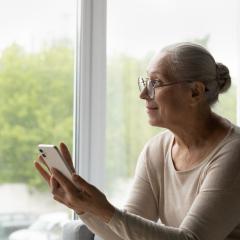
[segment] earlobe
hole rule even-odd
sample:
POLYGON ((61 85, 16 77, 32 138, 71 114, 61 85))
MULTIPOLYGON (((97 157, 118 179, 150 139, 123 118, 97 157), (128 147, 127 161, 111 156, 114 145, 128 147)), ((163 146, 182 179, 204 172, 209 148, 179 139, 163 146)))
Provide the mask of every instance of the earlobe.
POLYGON ((204 96, 205 88, 204 84, 201 82, 194 82, 191 88, 192 105, 196 105, 197 104, 202 100, 204 96))

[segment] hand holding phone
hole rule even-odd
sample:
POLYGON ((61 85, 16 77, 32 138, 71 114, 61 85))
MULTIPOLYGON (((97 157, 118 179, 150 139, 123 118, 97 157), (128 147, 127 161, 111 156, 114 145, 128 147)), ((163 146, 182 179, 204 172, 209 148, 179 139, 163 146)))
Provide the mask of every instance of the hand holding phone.
POLYGON ((71 181, 73 182, 72 179, 72 173, 74 172, 69 165, 62 155, 57 146, 53 145, 45 144, 39 144, 38 147, 39 151, 45 162, 49 168, 49 169, 54 168, 58 170, 66 177, 71 181))

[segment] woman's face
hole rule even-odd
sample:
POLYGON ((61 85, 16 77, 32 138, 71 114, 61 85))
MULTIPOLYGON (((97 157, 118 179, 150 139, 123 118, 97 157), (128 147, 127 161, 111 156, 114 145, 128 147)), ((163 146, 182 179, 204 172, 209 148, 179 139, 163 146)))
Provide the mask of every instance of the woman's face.
MULTIPOLYGON (((149 123, 154 126, 157 126, 167 128, 171 128, 172 125, 178 124, 182 121, 186 120, 187 114, 189 110, 189 106, 188 102, 191 92, 186 82, 185 83, 177 84, 155 88, 155 95, 154 99, 150 99, 145 88, 141 93, 139 97, 146 100, 146 107, 149 118, 149 123)), ((160 80, 165 83, 176 81, 170 77, 166 70, 168 66, 166 63, 166 55, 159 54, 151 61, 148 67, 148 77, 152 80, 160 80)))

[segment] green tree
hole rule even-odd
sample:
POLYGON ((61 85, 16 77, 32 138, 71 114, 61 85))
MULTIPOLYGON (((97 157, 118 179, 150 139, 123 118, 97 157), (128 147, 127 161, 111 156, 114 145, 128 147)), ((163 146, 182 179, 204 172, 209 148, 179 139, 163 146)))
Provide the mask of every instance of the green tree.
POLYGON ((37 154, 36 148, 39 143, 57 143, 63 140, 71 146, 72 140, 72 123, 73 109, 72 105, 73 77, 73 66, 74 56, 72 46, 66 41, 61 41, 45 47, 40 52, 34 53, 27 53, 23 48, 16 44, 11 45, 3 51, 0 60, 0 124, 1 128, 0 133, 0 183, 11 182, 19 182, 26 183, 32 186, 43 187, 43 183, 39 176, 35 171, 33 167, 33 162, 36 158, 37 154))

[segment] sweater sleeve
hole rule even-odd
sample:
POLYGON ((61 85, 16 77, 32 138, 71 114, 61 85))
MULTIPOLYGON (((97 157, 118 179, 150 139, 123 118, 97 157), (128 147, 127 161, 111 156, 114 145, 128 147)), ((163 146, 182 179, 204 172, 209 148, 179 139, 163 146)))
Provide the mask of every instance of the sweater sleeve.
POLYGON ((101 221, 95 216, 89 213, 84 213, 86 214, 79 215, 80 219, 87 225, 89 229, 100 237, 105 240, 123 240, 123 238, 119 237, 116 233, 109 228, 109 226, 101 221))
POLYGON ((147 239, 156 240, 223 240, 240 224, 240 145, 238 140, 238 144, 232 143, 232 146, 226 146, 224 149, 213 162, 209 168, 200 190, 187 214, 179 227, 169 227, 155 223, 134 214, 129 213, 125 211, 121 211, 117 209, 113 217, 108 225, 114 232, 126 240, 145 240, 147 239))
MULTIPOLYGON (((144 218, 156 221, 158 219, 156 201, 149 181, 148 180, 148 175, 145 164, 145 148, 141 153, 139 157, 138 162, 136 169, 134 181, 133 185, 131 189, 130 197, 129 197, 127 202, 124 207, 125 211, 144 217, 144 218)), ((122 238, 118 235, 106 224, 102 222, 95 216, 86 212, 85 214, 79 216, 84 223, 89 227, 89 229, 105 240, 122 240, 125 238, 122 238)))
POLYGON ((147 147, 145 147, 145 148, 140 155, 139 159, 138 160, 134 178, 133 186, 132 186, 127 203, 126 203, 124 208, 126 211, 142 217, 156 222, 157 221, 159 217, 158 212, 158 198, 156 192, 153 188, 152 183, 150 180, 150 176, 151 174, 149 171, 149 167, 147 167, 147 161, 146 163, 147 157, 146 158, 147 152, 147 147))

